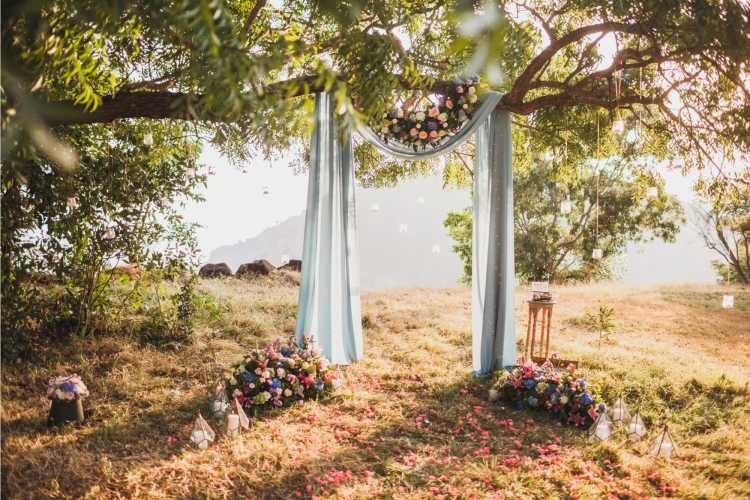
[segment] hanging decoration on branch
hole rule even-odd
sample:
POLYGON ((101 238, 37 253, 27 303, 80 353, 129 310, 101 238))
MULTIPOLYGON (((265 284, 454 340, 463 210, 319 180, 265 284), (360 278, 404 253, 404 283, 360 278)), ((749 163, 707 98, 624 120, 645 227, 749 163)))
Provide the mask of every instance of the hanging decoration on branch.
POLYGON ((465 81, 457 81, 449 88, 445 94, 436 97, 437 103, 419 92, 412 98, 406 100, 393 110, 384 114, 382 123, 374 128, 379 131, 379 135, 384 142, 395 141, 411 147, 416 151, 437 147, 448 137, 452 136, 467 122, 471 119, 478 102, 477 89, 477 80, 470 79, 465 81))

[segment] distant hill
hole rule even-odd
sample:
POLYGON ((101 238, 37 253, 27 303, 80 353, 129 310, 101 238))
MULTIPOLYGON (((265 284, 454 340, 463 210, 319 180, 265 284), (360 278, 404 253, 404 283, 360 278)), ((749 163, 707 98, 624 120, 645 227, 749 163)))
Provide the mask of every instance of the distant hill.
MULTIPOLYGON (((442 224, 449 210, 466 208, 470 203, 467 191, 443 191, 440 178, 432 177, 405 182, 392 189, 358 189, 356 194, 361 284, 363 288, 412 287, 455 287, 462 273, 461 263, 452 250, 452 242, 442 224)), ((265 230, 256 236, 231 245, 216 248, 209 256, 209 262, 226 262, 234 271, 242 263, 263 258, 278 266, 284 258, 301 258, 305 217, 303 212, 265 230)))

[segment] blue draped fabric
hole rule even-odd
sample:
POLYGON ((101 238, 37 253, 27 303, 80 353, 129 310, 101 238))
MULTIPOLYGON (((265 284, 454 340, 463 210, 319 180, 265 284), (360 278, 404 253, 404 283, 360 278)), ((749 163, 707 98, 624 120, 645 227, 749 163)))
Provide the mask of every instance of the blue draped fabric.
POLYGON ((472 282, 472 349, 473 369, 477 375, 485 375, 494 369, 516 364, 514 301, 515 273, 514 256, 511 117, 509 112, 494 110, 476 131, 476 145, 473 186, 472 282))
POLYGON ((296 338, 299 343, 304 336, 312 335, 328 359, 335 364, 349 364, 362 358, 363 350, 358 270, 353 165, 350 132, 337 126, 330 94, 322 92, 316 96, 314 129, 312 141, 302 266, 302 271, 296 332, 296 338))
MULTIPOLYGON (((357 261, 353 171, 350 132, 338 129, 329 93, 317 94, 308 194, 301 283, 296 334, 299 342, 303 335, 314 335, 326 356, 335 364, 348 364, 362 358, 362 334, 357 261)), ((511 122, 509 113, 495 110, 502 94, 489 91, 472 117, 456 134, 434 149, 416 151, 398 143, 387 143, 366 126, 360 126, 359 133, 381 150, 398 158, 412 160, 427 159, 449 152, 475 132, 477 136, 474 181, 474 201, 472 295, 472 355, 474 372, 481 375, 515 363, 513 218, 511 147, 511 122)))

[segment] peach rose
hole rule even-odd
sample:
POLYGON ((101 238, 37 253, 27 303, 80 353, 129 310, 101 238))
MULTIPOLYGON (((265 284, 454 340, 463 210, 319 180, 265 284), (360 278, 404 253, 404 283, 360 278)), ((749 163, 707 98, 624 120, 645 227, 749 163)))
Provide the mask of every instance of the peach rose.
POLYGON ((426 139, 428 136, 427 132, 423 131, 419 132, 419 138, 422 139, 426 139))
POLYGON ((437 117, 439 114, 439 109, 436 107, 431 107, 428 113, 430 117, 437 117))
POLYGON ((416 136, 417 134, 417 129, 415 128, 411 128, 409 132, 411 136, 416 136))

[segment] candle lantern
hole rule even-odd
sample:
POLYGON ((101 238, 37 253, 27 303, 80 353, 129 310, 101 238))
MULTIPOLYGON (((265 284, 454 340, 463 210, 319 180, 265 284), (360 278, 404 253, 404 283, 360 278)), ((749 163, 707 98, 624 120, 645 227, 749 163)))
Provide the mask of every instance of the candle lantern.
POLYGON ((622 120, 615 120, 612 124, 612 132, 619 135, 620 134, 624 133, 625 129, 625 122, 622 120))
POLYGON ((621 396, 610 409, 610 418, 612 423, 618 425, 626 424, 630 421, 630 416, 626 405, 624 400, 621 396))
POLYGON ((733 295, 724 295, 722 298, 722 308, 727 309, 733 308, 734 304, 734 299, 733 295))
POLYGON ((602 412, 595 421, 592 425, 589 430, 589 437, 592 439, 597 439, 601 441, 605 441, 608 440, 611 434, 611 429, 609 420, 607 416, 606 412, 602 412))
POLYGON ((379 204, 375 203, 373 203, 372 205, 371 203, 370 210, 373 212, 379 212, 380 210, 380 208, 379 204))
POLYGON ((199 413, 194 423, 190 439, 199 449, 206 449, 215 438, 215 433, 200 413, 199 413))
POLYGON ((219 417, 223 416, 229 406, 229 404, 224 385, 220 383, 215 387, 213 399, 211 403, 211 410, 213 415, 219 417))
POLYGON ((432 253, 438 255, 436 254, 440 254, 441 250, 439 245, 436 244, 432 246, 432 253))
POLYGON ((646 196, 649 199, 654 199, 658 198, 658 188, 654 186, 652 186, 647 189, 646 196))
POLYGON ((399 224, 399 233, 406 233, 408 230, 408 226, 409 225, 401 223, 403 224, 399 224))
POLYGON ((603 257, 603 250, 600 248, 594 248, 592 252, 592 259, 597 260, 601 260, 603 257))
POLYGON ((561 202, 560 207, 560 212, 563 214, 570 214, 572 211, 572 202, 570 199, 566 199, 561 202))
POLYGON ((654 442, 649 453, 651 455, 655 457, 662 457, 669 460, 672 456, 677 454, 677 450, 667 425, 665 425, 662 432, 659 435, 654 442))
POLYGON ((642 418, 638 411, 627 426, 627 436, 629 439, 638 440, 643 438, 646 434, 647 430, 642 418))

